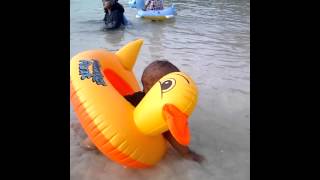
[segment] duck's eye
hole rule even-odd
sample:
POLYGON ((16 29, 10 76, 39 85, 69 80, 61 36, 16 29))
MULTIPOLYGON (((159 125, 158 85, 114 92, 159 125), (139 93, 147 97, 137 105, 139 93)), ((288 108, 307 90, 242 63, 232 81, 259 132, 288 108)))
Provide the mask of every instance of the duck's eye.
POLYGON ((175 79, 169 79, 161 83, 161 88, 162 92, 165 92, 163 93, 170 91, 175 85, 176 84, 175 79))

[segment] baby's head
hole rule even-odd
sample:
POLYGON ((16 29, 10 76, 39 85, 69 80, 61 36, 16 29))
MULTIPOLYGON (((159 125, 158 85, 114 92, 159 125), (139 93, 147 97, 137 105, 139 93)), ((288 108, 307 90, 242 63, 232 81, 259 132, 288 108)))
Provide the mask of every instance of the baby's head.
POLYGON ((156 60, 158 61, 155 61, 150 64, 144 69, 141 80, 143 86, 143 90, 146 94, 152 87, 152 86, 164 76, 172 72, 178 72, 180 71, 178 68, 168 61, 156 60))

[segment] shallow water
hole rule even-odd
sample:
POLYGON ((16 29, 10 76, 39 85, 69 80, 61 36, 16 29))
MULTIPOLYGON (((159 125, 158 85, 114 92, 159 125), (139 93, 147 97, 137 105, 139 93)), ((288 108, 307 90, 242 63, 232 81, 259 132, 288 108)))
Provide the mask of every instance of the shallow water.
MULTIPOLYGON (((198 104, 189 121, 192 135, 191 148, 206 157, 207 161, 202 165, 182 159, 171 148, 163 160, 155 168, 144 170, 138 170, 126 169, 105 158, 99 153, 92 151, 86 151, 79 147, 79 142, 84 134, 70 106, 71 115, 70 120, 71 127, 70 132, 70 165, 71 179, 86 179, 90 180, 103 179, 159 179, 209 179, 213 178, 217 180, 249 180, 250 164, 250 0, 195 0, 173 1, 177 9, 177 15, 174 19, 162 22, 154 22, 135 18, 136 10, 128 7, 127 1, 118 0, 125 8, 125 15, 132 25, 115 31, 104 31, 102 19, 104 15, 101 0, 71 0, 70 58, 80 51, 91 49, 104 48, 114 52, 127 43, 137 38, 143 38, 144 42, 134 70, 138 78, 140 78, 144 67, 152 61, 158 59, 168 59, 181 70, 189 74, 197 83, 199 90, 199 99, 198 104)), ((171 1, 167 1, 165 5, 170 5, 171 1)))

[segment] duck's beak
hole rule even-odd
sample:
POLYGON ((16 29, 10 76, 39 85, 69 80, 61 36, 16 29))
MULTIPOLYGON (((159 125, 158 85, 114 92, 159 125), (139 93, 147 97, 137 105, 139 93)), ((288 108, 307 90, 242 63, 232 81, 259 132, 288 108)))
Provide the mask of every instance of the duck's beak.
POLYGON ((184 145, 188 145, 190 142, 190 130, 188 126, 188 115, 183 112, 176 107, 175 105, 169 104, 165 104, 165 105, 163 108, 163 114, 166 121, 168 125, 169 130, 173 136, 180 144, 184 145))

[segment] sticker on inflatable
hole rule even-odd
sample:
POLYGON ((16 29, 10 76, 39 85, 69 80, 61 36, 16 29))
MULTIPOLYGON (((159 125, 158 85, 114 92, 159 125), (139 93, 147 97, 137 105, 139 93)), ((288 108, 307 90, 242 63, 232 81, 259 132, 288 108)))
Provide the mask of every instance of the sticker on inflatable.
POLYGON ((94 60, 80 60, 79 67, 79 69, 80 79, 83 80, 92 78, 92 82, 96 83, 98 85, 106 86, 106 84, 103 78, 102 74, 100 70, 100 65, 98 61, 94 60), (91 73, 89 67, 91 67, 92 71, 91 73))

